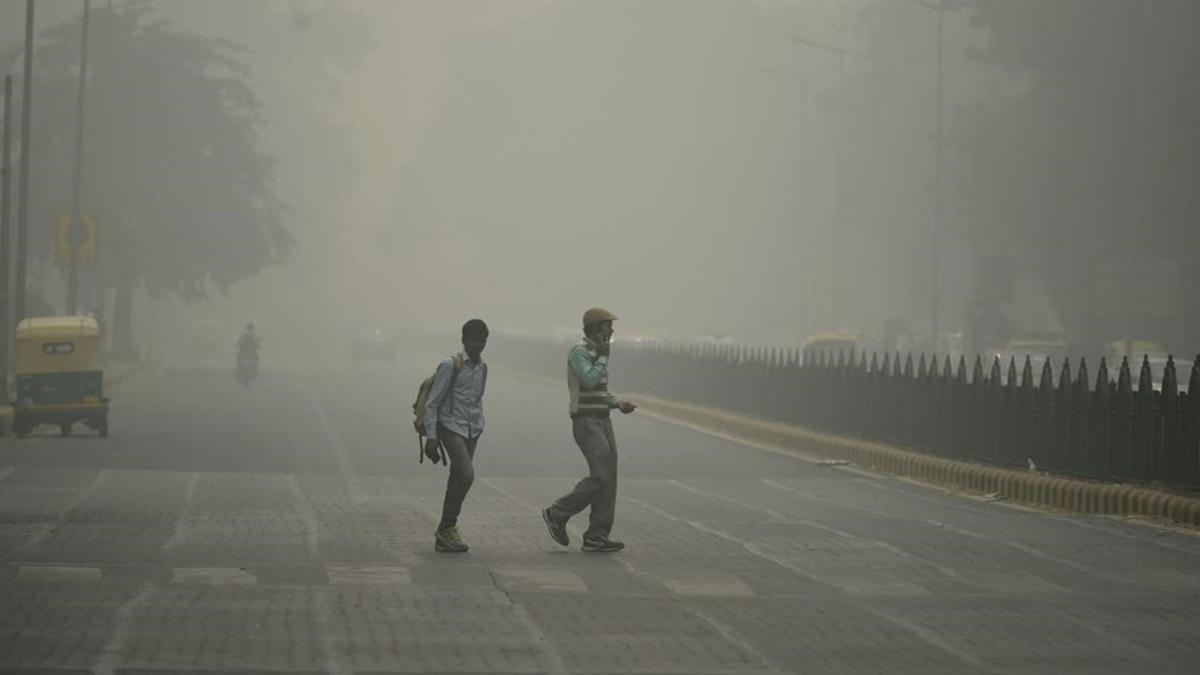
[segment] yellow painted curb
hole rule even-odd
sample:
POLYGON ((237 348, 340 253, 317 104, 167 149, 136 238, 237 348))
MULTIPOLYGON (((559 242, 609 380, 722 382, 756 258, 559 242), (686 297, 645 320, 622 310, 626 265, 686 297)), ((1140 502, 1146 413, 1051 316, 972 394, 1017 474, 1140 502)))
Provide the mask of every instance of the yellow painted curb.
POLYGON ((1008 500, 1082 513, 1160 517, 1200 527, 1200 498, 1156 490, 1150 487, 1097 482, 942 458, 879 443, 821 433, 796 426, 756 419, 722 410, 642 395, 629 395, 630 399, 655 414, 752 442, 777 446, 804 454, 843 460, 888 473, 990 494, 997 493, 1008 500))

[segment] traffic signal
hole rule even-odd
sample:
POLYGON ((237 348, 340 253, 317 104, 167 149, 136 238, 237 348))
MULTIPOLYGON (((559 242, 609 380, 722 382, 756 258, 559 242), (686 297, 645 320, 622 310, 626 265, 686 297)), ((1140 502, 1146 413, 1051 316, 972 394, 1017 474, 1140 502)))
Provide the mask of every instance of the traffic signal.
POLYGON ((72 264, 72 258, 77 265, 89 265, 95 263, 97 238, 97 225, 91 217, 83 216, 76 220, 69 215, 64 214, 59 216, 56 230, 55 247, 55 260, 57 264, 66 266, 72 264))

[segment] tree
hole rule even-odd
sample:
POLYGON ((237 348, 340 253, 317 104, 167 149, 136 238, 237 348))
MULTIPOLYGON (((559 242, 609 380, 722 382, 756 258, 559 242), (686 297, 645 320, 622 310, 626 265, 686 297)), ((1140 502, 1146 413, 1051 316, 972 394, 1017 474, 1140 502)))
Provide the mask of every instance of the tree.
MULTIPOLYGON (((177 31, 167 22, 154 16, 149 2, 136 0, 93 15, 87 103, 88 107, 82 205, 102 225, 98 269, 107 286, 115 288, 114 348, 129 350, 132 290, 139 286, 154 294, 171 294, 188 301, 200 300, 282 260, 294 246, 294 238, 283 224, 288 212, 274 190, 274 159, 259 149, 264 122, 260 102, 247 82, 250 74, 242 59, 245 51, 229 41, 205 38, 177 31)), ((35 59, 37 84, 31 177, 31 255, 45 259, 50 255, 50 222, 70 208, 80 24, 75 20, 52 27, 42 35, 35 59)))
POLYGON ((1200 24, 1200 5, 1186 0, 1065 0, 1053 3, 1017 0, 975 4, 974 21, 991 39, 975 54, 982 62, 1005 70, 1025 84, 1019 91, 999 92, 964 110, 953 133, 956 166, 948 175, 955 201, 955 221, 981 251, 1001 253, 1019 259, 1038 273, 1074 342, 1091 351, 1105 338, 1146 337, 1183 346, 1200 344, 1200 321, 1189 309, 1200 289, 1200 271, 1191 252, 1200 247, 1200 196, 1195 177, 1200 174, 1200 46, 1193 37, 1200 24), (1136 290, 1141 275, 1179 282, 1166 303, 1140 297, 1136 290))

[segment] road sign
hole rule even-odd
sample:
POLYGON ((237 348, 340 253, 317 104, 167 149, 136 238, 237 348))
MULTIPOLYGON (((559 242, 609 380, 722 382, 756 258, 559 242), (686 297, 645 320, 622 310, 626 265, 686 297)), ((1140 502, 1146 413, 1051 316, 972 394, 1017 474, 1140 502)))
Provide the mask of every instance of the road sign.
POLYGON ((77 221, 67 214, 63 214, 58 217, 55 242, 55 260, 57 264, 66 266, 71 264, 73 259, 77 265, 92 265, 95 261, 98 228, 94 220, 88 216, 81 216, 77 221))

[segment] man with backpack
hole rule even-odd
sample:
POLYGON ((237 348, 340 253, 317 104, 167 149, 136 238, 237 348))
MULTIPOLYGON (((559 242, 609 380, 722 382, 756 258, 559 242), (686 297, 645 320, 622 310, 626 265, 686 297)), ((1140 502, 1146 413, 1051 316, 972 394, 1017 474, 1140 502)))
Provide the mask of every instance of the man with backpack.
POLYGON ((439 552, 466 552, 469 548, 463 541, 457 529, 457 521, 462 505, 474 479, 473 460, 479 437, 484 427, 483 398, 487 380, 487 364, 480 359, 489 334, 487 325, 480 319, 471 319, 464 324, 461 332, 463 351, 443 360, 432 377, 423 384, 413 411, 420 415, 421 395, 425 394, 423 418, 416 420, 418 432, 426 436, 422 454, 435 462, 449 460, 450 470, 441 519, 435 532, 435 550, 439 552))
POLYGON ((611 409, 619 409, 624 415, 633 412, 637 406, 627 401, 621 400, 608 391, 608 362, 615 315, 601 308, 592 308, 585 312, 583 318, 584 339, 570 350, 568 357, 568 386, 570 393, 570 411, 574 438, 588 465, 589 475, 577 483, 573 490, 542 511, 542 517, 553 540, 564 547, 570 544, 565 524, 570 517, 590 507, 589 526, 583 536, 582 550, 586 552, 615 552, 624 549, 624 543, 608 538, 614 522, 617 479, 617 448, 609 414, 611 409))

